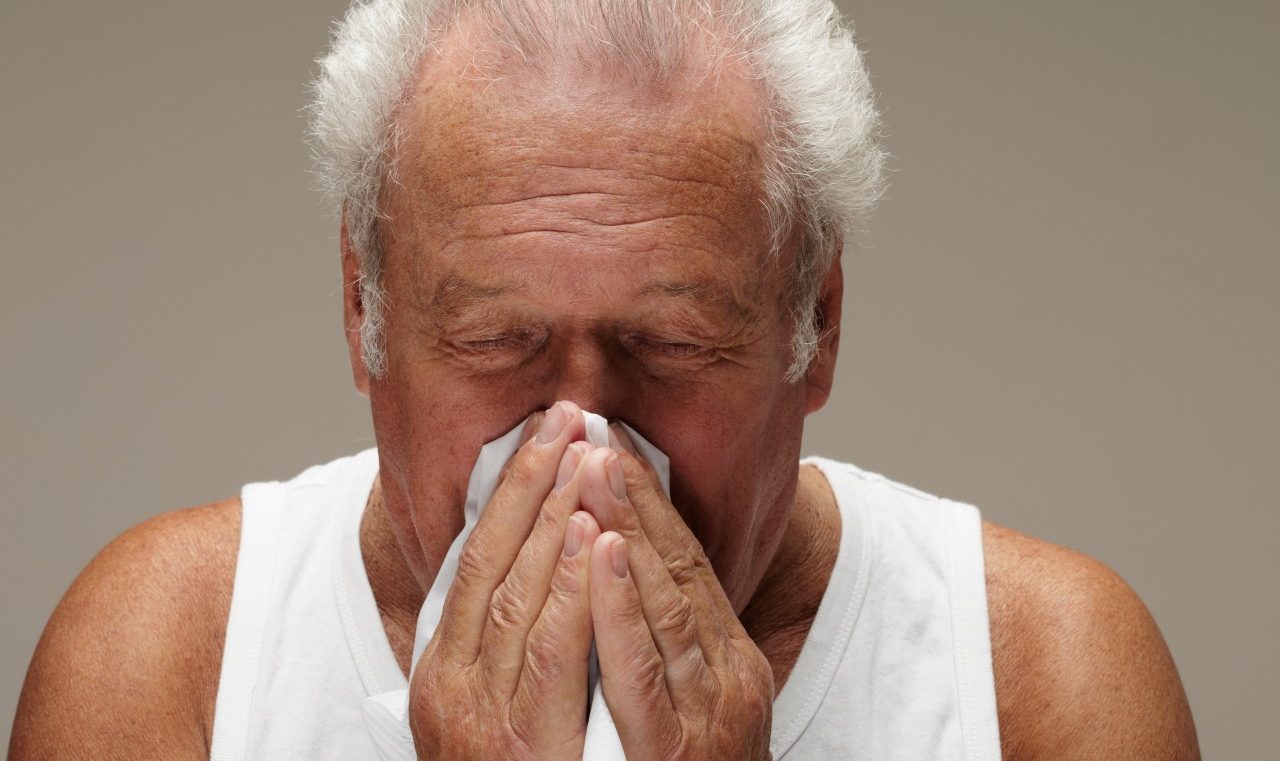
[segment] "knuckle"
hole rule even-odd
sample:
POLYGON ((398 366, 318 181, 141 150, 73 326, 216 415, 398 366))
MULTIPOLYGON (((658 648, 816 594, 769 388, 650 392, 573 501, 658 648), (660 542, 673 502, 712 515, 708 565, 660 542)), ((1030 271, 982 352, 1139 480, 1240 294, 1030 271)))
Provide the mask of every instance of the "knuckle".
POLYGON ((548 534, 554 536, 558 534, 563 536, 564 505, 552 496, 544 501, 539 509, 535 518, 535 525, 532 531, 534 535, 548 534))
POLYGON ((682 549, 677 549, 668 553, 663 562, 668 572, 677 585, 682 589, 698 583, 704 569, 692 554, 682 549))
POLYGON ((573 564, 572 560, 562 557, 550 582, 550 594, 554 599, 565 601, 576 599, 584 591, 582 580, 573 564))
POLYGON ((460 552, 458 558, 455 582, 464 585, 472 584, 481 579, 486 577, 489 572, 489 565, 483 549, 483 537, 477 529, 470 536, 460 552))
POLYGON ((533 639, 527 645, 524 658, 525 676, 532 684, 545 684, 556 681, 564 672, 567 666, 562 643, 548 633, 533 639))
POLYGON ((688 554, 696 570, 700 572, 714 574, 714 569, 702 546, 696 543, 696 538, 691 547, 686 548, 686 554, 688 554))
POLYGON ((526 596, 519 587, 519 583, 508 577, 495 591, 490 601, 489 610, 489 619, 494 628, 500 633, 504 633, 517 629, 528 613, 528 606, 526 601, 526 596))
POLYGON ((694 630, 694 623, 693 607, 687 596, 677 591, 665 596, 658 604, 658 609, 654 624, 655 633, 667 633, 682 641, 687 641, 693 638, 694 630))
POLYGON ((632 655, 628 670, 632 676, 628 683, 629 690, 633 692, 632 697, 639 699, 647 699, 666 690, 666 671, 665 664, 660 655, 655 651, 647 654, 637 653, 632 655))

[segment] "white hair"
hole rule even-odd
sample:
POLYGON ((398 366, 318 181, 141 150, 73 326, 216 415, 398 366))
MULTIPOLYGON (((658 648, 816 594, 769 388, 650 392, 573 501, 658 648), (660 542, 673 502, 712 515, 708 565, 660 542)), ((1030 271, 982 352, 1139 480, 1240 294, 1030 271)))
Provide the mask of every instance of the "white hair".
POLYGON ((370 375, 380 378, 386 363, 382 338, 385 304, 381 245, 378 228, 380 191, 392 170, 391 150, 397 141, 395 120, 425 53, 441 42, 465 12, 480 20, 487 34, 529 66, 574 55, 574 63, 607 68, 658 82, 690 64, 689 52, 699 31, 709 33, 764 91, 767 145, 761 146, 764 159, 763 190, 774 256, 795 232, 800 240, 790 277, 790 307, 794 323, 793 361, 785 376, 788 383, 802 378, 816 352, 822 327, 815 309, 823 280, 844 242, 853 237, 884 190, 884 153, 878 141, 879 119, 867 73, 849 25, 829 0, 357 0, 336 27, 332 44, 313 86, 309 134, 321 187, 335 207, 346 212, 348 234, 361 266, 362 354, 370 375))

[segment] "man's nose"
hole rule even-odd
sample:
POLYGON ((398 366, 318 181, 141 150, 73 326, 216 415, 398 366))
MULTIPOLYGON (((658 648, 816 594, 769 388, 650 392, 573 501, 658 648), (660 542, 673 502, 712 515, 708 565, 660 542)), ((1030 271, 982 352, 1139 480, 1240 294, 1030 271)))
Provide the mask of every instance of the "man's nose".
POLYGON ((596 343, 583 342, 565 346, 557 358, 556 369, 551 375, 550 381, 542 391, 545 408, 560 400, 572 401, 584 410, 610 418, 620 416, 623 399, 621 392, 625 385, 621 381, 616 363, 610 361, 610 354, 607 348, 596 343))

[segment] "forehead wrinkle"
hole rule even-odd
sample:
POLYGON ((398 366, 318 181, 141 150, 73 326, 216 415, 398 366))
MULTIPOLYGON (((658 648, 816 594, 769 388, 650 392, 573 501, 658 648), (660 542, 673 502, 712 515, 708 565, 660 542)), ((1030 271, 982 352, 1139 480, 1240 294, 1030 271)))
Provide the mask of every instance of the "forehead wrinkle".
MULTIPOLYGON (((762 195, 762 124, 757 101, 735 97, 721 88, 683 92, 671 97, 639 97, 635 92, 592 89, 601 83, 550 97, 519 78, 513 83, 477 91, 446 66, 418 80, 417 91, 400 115, 403 139, 394 150, 403 163, 396 187, 386 189, 394 204, 393 223, 405 230, 404 247, 429 275, 426 259, 441 263, 458 251, 486 258, 505 250, 490 234, 507 222, 543 229, 546 236, 592 230, 600 246, 631 254, 647 252, 674 255, 683 248, 717 258, 755 284, 731 284, 743 291, 760 291, 758 261, 747 262, 739 255, 763 250, 768 241, 759 205, 762 195), (654 221, 672 212, 686 215, 677 228, 651 222, 660 233, 605 235, 605 227, 587 227, 588 221, 654 221), (542 225, 519 209, 520 201, 541 207, 542 225), (585 220, 571 226, 562 211, 590 211, 585 220), (719 224, 692 220, 697 215, 719 224)), ((435 277, 420 277, 415 300, 427 308, 480 306, 513 292, 511 288, 461 282, 429 284, 435 277)), ((686 300, 742 318, 755 313, 740 300, 706 289, 657 289, 652 293, 686 300)), ((581 235, 565 235, 570 250, 588 245, 581 235)), ((536 247, 552 245, 553 238, 529 237, 536 247)), ((500 266, 488 275, 513 274, 500 266)))
POLYGON ((536 151, 508 144, 495 135, 469 136, 465 141, 471 148, 447 161, 442 156, 423 154, 416 176, 422 178, 408 188, 413 195, 425 194, 445 212, 471 207, 494 206, 554 197, 566 198, 633 199, 640 202, 694 200, 727 210, 745 203, 753 207, 759 196, 758 174, 749 155, 725 156, 696 141, 675 146, 644 146, 606 143, 573 150, 542 147, 536 151))
POLYGON ((751 141, 713 125, 700 131, 698 136, 726 144, 732 149, 737 149, 737 156, 731 151, 720 152, 703 140, 689 140, 692 129, 683 130, 679 142, 672 136, 646 130, 646 136, 655 139, 660 145, 643 147, 630 143, 606 146, 590 152, 576 151, 570 153, 570 157, 581 157, 588 160, 575 162, 541 161, 542 166, 569 170, 602 171, 616 172, 629 179, 642 178, 681 183, 693 182, 702 185, 711 185, 728 190, 741 190, 740 181, 752 173, 757 156, 757 146, 751 141), (603 153, 623 158, 605 167, 590 160, 603 153), (649 160, 650 168, 626 162, 629 157, 641 157, 649 160), (695 161, 691 154, 700 155, 695 161))
POLYGON ((580 177, 559 177, 555 171, 613 172, 616 177, 716 186, 736 195, 760 196, 762 163, 760 152, 762 136, 753 119, 715 92, 709 99, 688 92, 683 99, 661 105, 638 103, 614 92, 571 100, 523 95, 528 107, 513 110, 511 101, 476 92, 447 74, 423 89, 433 91, 431 98, 424 91, 403 117, 407 133, 397 152, 413 166, 418 182, 406 190, 428 193, 434 202, 446 206, 494 195, 517 197, 527 191, 527 184, 548 181, 582 182, 580 177), (612 126, 603 130, 594 125, 608 112, 612 126))
MULTIPOLYGON (((713 215, 693 213, 643 214, 624 209, 600 209, 574 212, 558 211, 549 218, 536 218, 525 221, 515 220, 502 220, 494 223, 494 230, 471 229, 449 235, 447 240, 440 246, 440 253, 447 255, 450 250, 471 243, 481 244, 497 241, 516 241, 524 236, 561 235, 582 240, 588 244, 609 245, 609 231, 649 227, 659 229, 672 229, 688 220, 702 221, 719 228, 731 237, 736 231, 725 221, 713 215)), ((718 256, 709 247, 696 245, 691 234, 678 245, 667 241, 644 246, 644 250, 651 252, 672 251, 679 249, 698 249, 718 256)), ((627 246, 624 239, 619 247, 636 252, 636 245, 627 246)))
MULTIPOLYGON (((512 171, 498 171, 486 172, 487 178, 481 179, 472 171, 458 172, 458 178, 467 184, 489 187, 497 179, 519 179, 527 181, 512 189, 510 197, 503 197, 496 200, 456 201, 451 204, 442 204, 442 208, 449 211, 470 207, 500 206, 553 198, 593 197, 627 199, 643 199, 647 195, 637 191, 553 189, 533 191, 528 188, 536 181, 531 180, 531 175, 543 169, 564 170, 563 180, 573 179, 574 173, 609 173, 624 181, 653 180, 672 183, 679 186, 706 187, 714 187, 731 191, 736 189, 733 182, 701 177, 676 177, 656 171, 646 171, 634 166, 604 167, 564 164, 542 161, 535 166, 512 171)), ((551 178, 539 177, 537 181, 550 182, 551 178)), ((446 181, 440 184, 455 185, 460 183, 446 181)))
MULTIPOLYGON (((678 166, 689 166, 691 154, 715 161, 736 182, 744 169, 757 174, 768 135, 769 97, 733 39, 721 37, 714 24, 695 23, 688 54, 666 77, 634 79, 615 76, 628 70, 602 69, 583 60, 548 73, 521 47, 507 49, 511 41, 501 33, 510 25, 485 16, 481 5, 460 13, 445 35, 420 62, 396 121, 408 143, 428 132, 427 150, 400 151, 410 146, 397 139, 397 158, 417 158, 418 168, 468 173, 459 163, 490 164, 483 168, 489 177, 526 149, 535 153, 546 146, 528 126, 549 127, 561 137, 551 143, 570 148, 571 157, 593 140, 569 139, 576 129, 579 138, 610 138, 614 159, 641 134, 646 141, 658 141, 678 166), (426 160, 441 144, 460 137, 468 144, 454 160, 431 168, 426 160), (584 124, 604 118, 610 124, 604 131, 582 130, 584 124), (485 53, 525 51, 513 57, 485 53), (485 156, 497 147, 499 156, 485 156)), ((534 49, 548 54, 552 50, 535 44, 534 49)), ((598 51, 589 56, 593 63, 599 58, 598 51)))

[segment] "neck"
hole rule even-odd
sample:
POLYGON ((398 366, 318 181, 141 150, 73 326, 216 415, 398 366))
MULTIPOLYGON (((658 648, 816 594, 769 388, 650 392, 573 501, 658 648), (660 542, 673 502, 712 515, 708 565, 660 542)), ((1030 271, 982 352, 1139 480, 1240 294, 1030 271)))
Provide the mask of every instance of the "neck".
POLYGON ((381 478, 380 473, 374 481, 360 526, 360 547, 368 579, 391 646, 403 671, 408 675, 417 618, 426 594, 406 560, 406 555, 400 544, 382 498, 381 478))
POLYGON ((775 695, 781 691, 807 637, 831 576, 840 545, 841 519, 834 496, 825 478, 816 467, 801 467, 799 474, 795 504, 777 555, 739 618, 747 632, 771 663, 774 673, 775 695))

